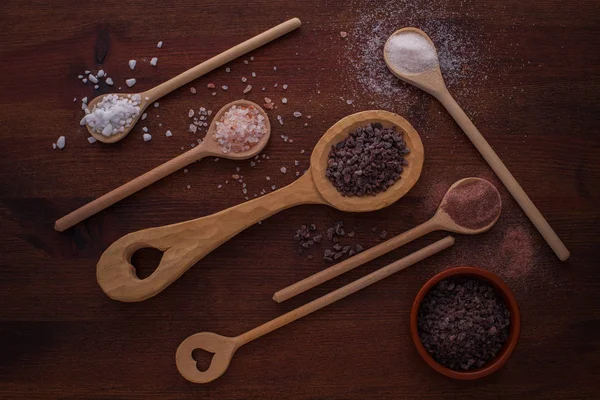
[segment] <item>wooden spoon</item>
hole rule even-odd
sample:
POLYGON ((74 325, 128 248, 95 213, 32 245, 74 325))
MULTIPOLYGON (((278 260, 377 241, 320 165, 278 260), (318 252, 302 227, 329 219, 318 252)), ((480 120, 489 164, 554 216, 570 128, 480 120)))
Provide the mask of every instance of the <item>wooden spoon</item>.
POLYGON ((290 185, 261 197, 202 218, 161 227, 152 228, 129 234, 116 241, 102 255, 97 266, 97 280, 104 292, 113 299, 127 302, 142 301, 159 293, 179 277, 193 265, 214 249, 248 227, 284 209, 301 204, 326 204, 343 211, 363 212, 376 210, 390 205, 405 195, 414 185, 420 176, 424 159, 423 146, 418 134, 404 118, 392 113, 378 110, 360 112, 346 117, 334 124, 317 143, 311 155, 311 166, 306 173, 290 185), (400 179, 385 191, 375 196, 345 197, 338 192, 325 175, 330 148, 348 136, 350 132, 374 122, 380 122, 385 128, 394 126, 404 133, 404 138, 410 151, 405 157, 408 163, 400 179), (131 257, 136 250, 146 247, 153 247, 165 252, 156 270, 147 278, 140 280, 135 273, 135 269, 131 264, 131 257))
MULTIPOLYGON (((300 27, 302 22, 297 18, 293 18, 245 41, 180 74, 173 78, 143 93, 139 93, 141 97, 140 112, 137 116, 124 131, 111 136, 105 136, 92 130, 89 126, 86 125, 90 134, 98 140, 105 143, 114 143, 124 138, 133 128, 147 107, 162 97, 180 87, 229 62, 278 38, 300 27)), ((88 103, 88 109, 93 110, 96 103, 103 99, 106 94, 97 97, 88 103)), ((121 97, 126 97, 128 94, 120 93, 114 94, 121 97)))
POLYGON ((204 139, 201 144, 169 161, 138 177, 87 204, 56 221, 55 230, 61 232, 88 218, 136 192, 194 162, 208 156, 214 156, 236 160, 243 160, 253 157, 262 151, 269 141, 271 130, 269 118, 265 111, 258 104, 245 100, 237 100, 224 106, 215 114, 204 139), (223 114, 234 105, 249 107, 255 107, 265 119, 266 133, 252 148, 246 151, 236 153, 232 152, 224 153, 214 137, 214 132, 216 128, 216 122, 220 120, 223 114))
MULTIPOLYGON (((494 185, 483 179, 471 177, 459 180, 450 187, 444 196, 436 212, 432 218, 418 226, 330 267, 319 272, 276 292, 273 297, 276 302, 280 303, 353 269, 394 250, 414 240, 434 231, 441 230, 468 235, 474 235, 488 231, 498 220, 501 210, 501 200, 500 195, 494 185), (475 229, 467 226, 462 226, 453 220, 446 210, 448 200, 453 193, 455 194, 458 187, 467 184, 475 183, 482 182, 489 186, 497 195, 498 208, 497 213, 485 226, 481 226, 475 229)), ((466 217, 462 220, 474 220, 477 216, 478 210, 471 208, 466 211, 473 214, 466 217)))
POLYGON ((429 41, 435 51, 435 45, 426 33, 416 28, 408 27, 396 31, 388 40, 384 48, 384 58, 388 67, 395 76, 429 93, 438 99, 451 115, 502 182, 553 250, 560 260, 565 261, 570 255, 569 251, 519 184, 489 144, 450 94, 446 86, 441 73, 439 62, 433 67, 416 74, 404 72, 393 63, 388 56, 390 40, 396 35, 409 32, 421 35, 429 41))
POLYGON ((379 281, 453 245, 455 240, 449 236, 432 244, 347 285, 287 313, 237 337, 227 337, 208 332, 197 333, 184 340, 177 349, 176 356, 176 364, 179 371, 184 378, 195 383, 207 383, 216 379, 225 373, 235 353, 241 346, 329 305, 379 281), (192 354, 195 349, 200 349, 214 353, 211 363, 206 371, 200 371, 192 354))

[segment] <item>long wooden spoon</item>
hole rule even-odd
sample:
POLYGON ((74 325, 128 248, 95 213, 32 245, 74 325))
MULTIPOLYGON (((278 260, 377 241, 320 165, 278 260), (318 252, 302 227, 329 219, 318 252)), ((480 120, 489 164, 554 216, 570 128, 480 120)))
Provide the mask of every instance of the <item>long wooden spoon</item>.
POLYGON ((104 292, 113 299, 130 302, 144 300, 155 295, 163 290, 197 262, 217 247, 248 227, 282 210, 301 204, 326 204, 343 211, 363 212, 377 210, 390 205, 405 195, 414 185, 420 176, 424 159, 423 146, 418 134, 404 118, 389 112, 377 110, 360 112, 346 117, 336 123, 324 134, 315 147, 311 156, 311 165, 307 172, 293 183, 274 192, 208 216, 189 221, 144 230, 126 235, 112 244, 102 255, 97 265, 97 280, 104 292), (343 197, 325 176, 331 146, 348 137, 350 132, 374 122, 380 123, 385 127, 395 127, 404 134, 405 141, 410 153, 406 155, 407 165, 400 179, 385 191, 374 196, 343 197), (142 280, 136 276, 135 269, 131 264, 131 257, 136 250, 146 247, 153 247, 165 252, 157 268, 149 277, 142 280))
MULTIPOLYGON (((413 27, 407 27, 397 31, 388 39, 384 48, 384 58, 388 67, 395 76, 429 93, 438 99, 451 115, 502 182, 553 250, 559 259, 565 261, 570 255, 569 251, 522 188, 496 153, 450 94, 445 84, 436 55, 435 65, 429 67, 418 73, 409 73, 391 59, 389 53, 391 46, 390 42, 394 36, 406 33, 412 33, 420 35, 428 41, 432 47, 432 51, 436 52, 434 43, 425 32, 413 27)), ((417 57, 414 53, 411 57, 417 57)), ((430 63, 424 64, 430 66, 430 63)))
POLYGON ((241 160, 253 157, 262 151, 269 141, 271 130, 270 122, 267 114, 258 104, 245 100, 237 100, 222 107, 214 116, 210 126, 202 143, 190 150, 113 190, 61 218, 55 222, 55 230, 62 232, 67 229, 129 196, 190 164, 208 156, 214 156, 236 160, 241 160), (258 110, 265 119, 266 133, 252 148, 246 151, 236 153, 232 152, 223 153, 213 134, 216 128, 216 122, 220 120, 222 115, 234 105, 246 107, 253 107, 258 110))
POLYGON ((353 282, 328 294, 306 304, 239 336, 233 337, 227 337, 208 332, 203 332, 192 335, 183 341, 178 348, 176 354, 176 364, 179 371, 184 378, 195 383, 205 383, 213 381, 225 373, 235 353, 241 346, 327 306, 412 265, 453 245, 455 241, 453 237, 449 236, 430 245, 353 282), (214 353, 210 366, 204 371, 199 370, 192 354, 195 349, 200 349, 214 353))
MULTIPOLYGON (((114 143, 124 138, 133 128, 145 110, 148 106, 167 94, 217 68, 290 32, 301 26, 301 21, 297 18, 292 18, 223 52, 182 73, 171 79, 145 92, 139 93, 141 97, 140 110, 139 114, 129 125, 124 131, 110 136, 105 136, 100 133, 96 132, 87 126, 89 133, 98 140, 105 143, 114 143)), ((94 106, 107 95, 102 95, 95 98, 88 103, 88 109, 93 110, 94 106)), ((116 93, 114 94, 121 97, 128 96, 125 93, 116 93)))
MULTIPOLYGON (((501 210, 501 198, 495 186, 484 179, 476 178, 466 178, 456 182, 449 188, 432 218, 410 230, 394 237, 369 249, 280 290, 274 294, 273 300, 280 303, 379 257, 431 232, 439 230, 468 235, 474 235, 488 231, 498 220, 501 210), (453 214, 458 214, 456 199, 464 198, 458 194, 466 189, 471 185, 478 184, 486 186, 478 186, 482 193, 486 192, 493 197, 488 199, 487 204, 482 204, 478 207, 467 207, 463 209, 458 217, 453 214), (482 210, 486 218, 479 224, 472 226, 471 222, 481 219, 482 210), (493 205, 495 208, 485 209, 480 208, 493 205), (487 191, 481 190, 487 187, 487 191)), ((471 196, 470 203, 480 200, 475 195, 471 196)))

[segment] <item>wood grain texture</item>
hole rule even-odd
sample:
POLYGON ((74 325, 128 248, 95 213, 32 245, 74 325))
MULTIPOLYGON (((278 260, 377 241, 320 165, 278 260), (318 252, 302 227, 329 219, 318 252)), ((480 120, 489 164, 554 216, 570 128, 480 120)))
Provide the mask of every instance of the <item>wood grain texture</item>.
MULTIPOLYGON (((594 398, 600 390, 597 374, 600 364, 600 279, 598 238, 600 234, 600 42, 600 4, 596 1, 450 1, 436 18, 451 22, 459 31, 485 33, 477 49, 498 52, 483 73, 491 79, 448 84, 450 90, 571 251, 570 260, 561 264, 444 108, 430 96, 405 86, 411 100, 387 109, 405 117, 421 135, 427 156, 419 183, 398 203, 373 213, 350 214, 319 205, 303 205, 277 214, 258 226, 252 226, 213 252, 161 294, 142 303, 128 304, 110 300, 97 285, 94 265, 112 242, 131 232, 202 217, 240 203, 245 197, 230 178, 239 166, 251 193, 292 183, 296 176, 278 172, 282 166, 308 169, 311 148, 332 124, 348 114, 371 108, 378 97, 366 90, 348 106, 346 80, 354 74, 338 32, 349 31, 361 14, 372 7, 356 1, 265 1, 240 3, 233 0, 196 2, 108 1, 83 5, 74 1, 24 3, 7 0, 0 5, 0 121, 0 241, 0 399, 237 399, 490 398, 567 399, 594 398), (182 378, 175 367, 174 352, 181 341, 197 331, 211 331, 230 336, 247 331, 443 237, 435 232, 281 305, 271 301, 272 293, 326 267, 315 248, 313 261, 300 254, 292 238, 299 225, 314 222, 322 231, 339 219, 357 232, 355 242, 369 248, 381 242, 373 226, 395 235, 430 219, 449 185, 466 176, 486 177, 500 189, 504 212, 493 230, 473 237, 458 236, 451 249, 240 349, 225 376, 207 385, 193 385, 182 378), (501 274, 515 293, 522 311, 522 335, 516 350, 503 369, 479 382, 454 382, 425 366, 411 341, 408 326, 411 303, 422 284, 435 273, 455 265, 477 265, 501 274), (213 110, 240 97, 245 84, 239 79, 254 71, 257 75, 247 99, 260 103, 265 96, 275 99, 279 108, 268 114, 284 116, 284 126, 274 123, 267 159, 251 168, 248 162, 207 159, 152 185, 62 234, 52 230, 55 219, 183 152, 197 138, 187 132, 187 110, 203 106, 213 110), (304 26, 250 54, 256 59, 247 66, 242 59, 232 62, 230 75, 222 67, 163 98, 147 119, 154 140, 144 143, 140 125, 120 143, 111 146, 89 145, 79 123, 81 111, 78 100, 100 94, 75 78, 85 70, 103 68, 122 87, 126 78, 136 77, 138 90, 146 90, 254 34, 297 15, 304 26), (527 275, 504 276, 498 252, 506 234, 517 227, 529 234, 535 251, 532 269, 527 275), (54 151, 51 145, 61 135, 67 136, 67 148, 54 151), (212 96, 207 83, 231 87, 212 96), (137 58, 140 70, 132 75, 126 61, 137 58), (296 109, 312 119, 292 118, 296 109), (156 68, 147 63, 155 56, 160 58, 156 68), (290 100, 285 108, 279 100, 284 95, 290 100), (293 144, 279 139, 288 134, 293 144), (174 137, 163 137, 168 128, 174 137)), ((416 15, 418 27, 429 22, 416 15)))

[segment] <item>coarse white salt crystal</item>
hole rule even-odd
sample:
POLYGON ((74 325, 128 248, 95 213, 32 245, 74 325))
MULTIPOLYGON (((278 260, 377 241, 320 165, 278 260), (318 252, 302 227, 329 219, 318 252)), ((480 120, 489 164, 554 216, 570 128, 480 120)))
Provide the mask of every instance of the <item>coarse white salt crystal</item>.
POLYGON ((283 97, 281 101, 283 104, 287 104, 288 100, 288 99, 284 97, 284 99, 283 97))
POLYGON ((298 160, 294 160, 295 167, 296 166, 300 165, 299 164, 299 161, 298 160))
POLYGON ((155 108, 158 108, 159 106, 159 102, 155 102, 154 105, 155 108))
POLYGON ((294 117, 298 118, 302 116, 301 112, 295 111, 293 114, 294 117))
POLYGON ((60 136, 57 141, 56 144, 56 145, 59 149, 63 149, 64 148, 66 143, 66 139, 65 136, 60 136))
POLYGON ((192 94, 196 94, 197 91, 196 90, 194 87, 190 87, 190 91, 192 94))
POLYGON ((282 86, 285 91, 288 87, 288 85, 287 84, 283 84, 283 86, 282 86))
POLYGON ((410 31, 405 31, 392 35, 385 44, 384 52, 389 63, 395 68, 401 72, 407 74, 418 74, 434 68, 438 63, 437 53, 435 47, 427 38, 420 34, 410 31))
POLYGON ((289 143, 293 143, 293 139, 289 139, 289 143))
POLYGON ((57 148, 56 143, 52 143, 53 150, 54 149, 56 149, 57 148))
POLYGON ((248 63, 248 60, 244 60, 244 64, 248 65, 249 61, 248 63))
POLYGON ((300 154, 304 154, 305 152, 305 151, 303 148, 300 152, 300 154))
POLYGON ((194 116, 194 110, 190 109, 188 113, 188 117, 191 118, 194 116))
POLYGON ((163 44, 163 41, 159 41, 157 44, 157 48, 162 48, 163 44))
POLYGON ((230 73, 231 71, 232 70, 228 67, 225 69, 227 73, 230 73))
POLYGON ((217 92, 212 92, 212 96, 216 96, 217 92))
POLYGON ((98 140, 95 137, 91 136, 87 138, 88 142, 91 144, 95 143, 98 140))
POLYGON ((169 130, 167 130, 165 134, 166 137, 170 137, 172 136, 172 132, 169 130))
POLYGON ((247 189, 245 188, 243 188, 242 191, 243 194, 247 194, 247 189))
POLYGON ((99 85, 95 85, 94 88, 96 90, 100 89, 99 88, 99 85))
POLYGON ((253 57, 255 56, 251 56, 250 59, 252 61, 254 61, 255 58, 253 57))
POLYGON ((84 76, 82 75, 78 75, 78 79, 83 79, 84 76))
POLYGON ((276 118, 280 124, 281 125, 283 125, 283 118, 279 115, 278 114, 276 118))
POLYGON ((269 181, 270 181, 271 178, 268 176, 266 176, 266 180, 269 181))
POLYGON ((85 96, 82 100, 83 103, 87 103, 88 102, 88 98, 86 97, 85 96))
POLYGON ((277 189, 276 188, 276 185, 272 185, 271 188, 273 190, 277 189))
POLYGON ((215 162, 219 161, 219 159, 217 156, 214 160, 215 162))
POLYGON ((97 76, 100 77, 104 77, 105 74, 104 69, 103 71, 102 69, 98 71, 97 76))
POLYGON ((148 101, 149 99, 148 95, 147 97, 146 95, 145 100, 148 101))
POLYGON ((91 73, 91 71, 87 70, 84 72, 86 75, 91 73))
POLYGON ((82 81, 84 84, 88 82, 88 79, 86 78, 85 77, 82 81))
POLYGON ((194 148, 196 145, 196 143, 191 143, 190 146, 192 148, 194 148))
POLYGON ((346 33, 348 32, 342 31, 341 30, 340 35, 342 38, 346 38, 348 34, 346 33))
POLYGON ((296 171, 295 175, 298 177, 300 174, 300 172, 298 171, 296 171))
POLYGON ((264 100, 265 104, 266 102, 267 104, 272 102, 273 101, 269 98, 265 97, 264 100))
POLYGON ((274 87, 278 87, 278 83, 276 83, 275 82, 274 87))
POLYGON ((274 71, 277 71, 277 67, 275 65, 273 68, 274 71))
POLYGON ((144 126, 143 129, 142 127, 143 132, 148 132, 148 128, 144 126))
POLYGON ((224 85, 223 84, 222 88, 225 92, 226 91, 228 90, 228 86, 224 85))
POLYGON ((136 79, 132 78, 131 79, 127 79, 126 82, 127 86, 129 87, 133 87, 136 83, 136 79))
POLYGON ((128 64, 131 70, 135 70, 134 69, 136 65, 136 60, 129 60, 128 64))
POLYGON ((245 83, 247 82, 247 78, 246 77, 242 77, 241 80, 244 84, 245 83))
POLYGON ((280 170, 284 175, 285 173, 286 175, 287 171, 286 167, 281 167, 280 170))
POLYGON ((190 189, 191 187, 192 186, 188 184, 187 187, 187 189, 190 189))
POLYGON ((151 140, 152 138, 151 134, 145 133, 144 132, 143 137, 144 142, 147 142, 151 140))
POLYGON ((244 94, 246 94, 252 90, 252 86, 251 85, 247 85, 247 86, 243 91, 244 94))
POLYGON ((219 189, 223 188, 222 187, 222 184, 220 184, 216 187, 219 189))
POLYGON ((153 57, 150 62, 150 63, 152 66, 156 66, 158 61, 158 58, 157 57, 153 57))
POLYGON ((197 131, 197 126, 193 124, 190 124, 189 127, 189 131, 193 133, 196 133, 197 131))
POLYGON ((261 90, 264 91, 267 89, 264 87, 263 86, 261 90))
POLYGON ((208 110, 207 113, 208 116, 211 116, 212 114, 212 110, 208 110))
POLYGON ((251 161, 250 164, 251 167, 253 167, 257 164, 253 161, 251 161))
POLYGON ((253 72, 251 73, 252 77, 256 77, 257 76, 255 72, 253 72))
POLYGON ((108 77, 105 80, 105 82, 107 85, 112 86, 114 83, 112 78, 108 77))
POLYGON ((141 120, 145 120, 147 117, 147 113, 143 113, 141 117, 141 120))
POLYGON ((162 127, 162 123, 159 123, 158 126, 161 127, 162 127))
POLYGON ((77 100, 76 96, 73 100, 73 102, 76 102, 77 100))

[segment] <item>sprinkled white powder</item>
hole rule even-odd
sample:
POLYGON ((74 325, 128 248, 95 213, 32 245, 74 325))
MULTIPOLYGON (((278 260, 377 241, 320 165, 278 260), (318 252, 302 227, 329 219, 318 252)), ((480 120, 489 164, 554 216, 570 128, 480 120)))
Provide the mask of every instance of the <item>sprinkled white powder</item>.
POLYGON ((162 48, 163 44, 163 41, 159 41, 157 44, 157 48, 162 48))
POLYGON ((56 144, 56 145, 59 149, 63 149, 64 148, 66 144, 66 140, 65 136, 60 136, 57 141, 56 144))
POLYGON ((158 61, 158 58, 157 57, 153 57, 150 62, 150 63, 152 66, 156 66, 158 61))
POLYGON ((235 152, 235 153, 248 150, 254 146, 266 133, 265 117, 255 108, 251 106, 240 106, 234 105, 222 115, 219 121, 217 121, 214 136, 224 153, 235 152))
POLYGON ((152 138, 151 134, 145 133, 144 132, 143 137, 144 142, 147 142, 151 140, 152 138))
POLYGON ((132 78, 131 79, 127 79, 126 82, 127 86, 130 87, 134 86, 136 83, 136 79, 132 78))
POLYGON ((81 122, 88 125, 94 132, 100 133, 105 136, 110 136, 116 134, 120 131, 122 132, 131 125, 132 120, 139 115, 141 98, 139 94, 134 94, 130 98, 119 96, 115 94, 110 94, 103 97, 103 99, 96 104, 91 112, 84 117, 81 122))
POLYGON ((136 65, 136 60, 129 60, 128 64, 131 70, 134 70, 136 65))
POLYGON ((424 36, 415 32, 409 31, 405 31, 392 36, 387 42, 384 51, 389 62, 400 71, 405 74, 418 74, 430 70, 436 66, 438 62, 436 50, 433 44, 424 36))

